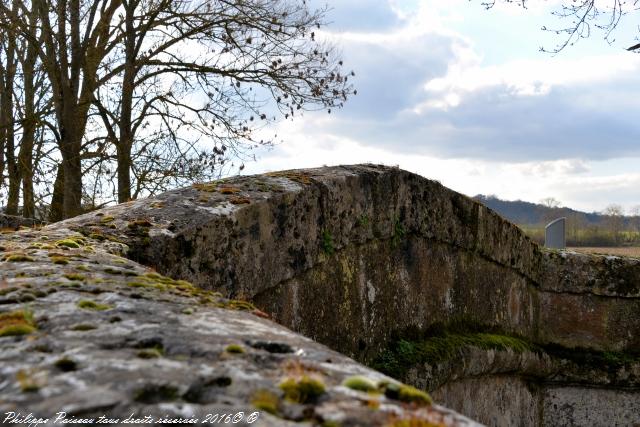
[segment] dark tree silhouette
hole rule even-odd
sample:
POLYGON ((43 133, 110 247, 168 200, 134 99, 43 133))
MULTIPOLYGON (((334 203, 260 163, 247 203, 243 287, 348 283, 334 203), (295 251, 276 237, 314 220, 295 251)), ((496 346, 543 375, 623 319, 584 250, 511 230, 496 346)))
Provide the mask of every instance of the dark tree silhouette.
POLYGON ((234 157, 242 159, 251 148, 272 142, 255 137, 255 130, 280 118, 288 119, 305 110, 339 108, 354 91, 334 46, 318 40, 317 31, 323 26, 327 9, 311 10, 305 0, 0 0, 0 192, 8 174, 9 211, 16 212, 22 187, 23 214, 34 215, 34 199, 51 192, 50 220, 57 220, 82 213, 83 204, 104 202, 105 187, 112 185, 120 202, 212 174, 234 157), (41 180, 36 179, 40 195, 34 195, 34 174, 37 169, 41 180), (51 140, 55 142, 56 150, 49 150, 51 140))

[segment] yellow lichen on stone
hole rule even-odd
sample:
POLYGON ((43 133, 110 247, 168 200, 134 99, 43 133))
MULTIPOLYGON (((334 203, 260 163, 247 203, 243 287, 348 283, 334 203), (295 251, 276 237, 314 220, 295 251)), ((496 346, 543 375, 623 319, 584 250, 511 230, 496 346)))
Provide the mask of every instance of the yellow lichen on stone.
POLYGON ((55 242, 56 246, 60 247, 64 247, 76 249, 81 247, 84 243, 83 239, 77 238, 67 238, 69 239, 65 239, 59 240, 55 242))
POLYGON ((34 262, 35 260, 34 258, 26 254, 22 253, 8 253, 3 256, 2 260, 8 262, 34 262))
POLYGON ((241 345, 237 344, 230 344, 225 348, 225 352, 230 353, 237 354, 241 354, 245 353, 245 351, 243 347, 241 345))
POLYGON ((304 375, 297 377, 286 377, 279 385, 280 389, 284 392, 286 398, 290 401, 303 404, 315 401, 320 396, 325 393, 325 385, 323 381, 319 376, 311 374, 311 375, 304 374, 304 375))
POLYGON ((278 413, 278 407, 280 399, 276 394, 268 390, 257 390, 254 394, 251 400, 253 406, 260 410, 262 410, 274 415, 278 413))
POLYGON ((78 307, 82 309, 96 311, 103 311, 108 310, 114 308, 108 304, 104 304, 98 303, 92 300, 80 300, 77 304, 78 307))
POLYGON ((360 375, 356 375, 348 378, 343 381, 342 385, 351 389, 359 391, 368 392, 376 391, 378 388, 377 384, 368 378, 360 375))
POLYGON ((275 177, 286 178, 293 181, 297 182, 301 184, 307 185, 311 184, 311 180, 309 174, 305 172, 285 171, 281 171, 279 172, 274 172, 266 173, 266 176, 275 177))
POLYGON ((200 191, 209 192, 216 192, 217 190, 217 184, 216 182, 213 182, 209 183, 196 183, 192 185, 192 187, 200 191))
POLYGON ((37 392, 42 386, 41 382, 32 371, 20 370, 16 374, 16 379, 20 387, 21 391, 26 393, 37 392))
POLYGON ((239 193, 241 190, 239 188, 227 185, 223 186, 219 186, 217 189, 218 192, 222 194, 229 195, 239 193))
POLYGON ((20 310, 4 313, 0 313, 0 337, 9 336, 24 335, 32 333, 36 331, 36 325, 33 318, 33 313, 27 309, 20 310))

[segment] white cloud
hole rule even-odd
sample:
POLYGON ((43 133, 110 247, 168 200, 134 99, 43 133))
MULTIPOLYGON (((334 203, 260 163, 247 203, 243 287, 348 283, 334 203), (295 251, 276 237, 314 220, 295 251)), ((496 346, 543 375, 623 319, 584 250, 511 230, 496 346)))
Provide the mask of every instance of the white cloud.
POLYGON ((413 109, 419 113, 426 107, 453 106, 447 99, 456 99, 456 105, 463 101, 465 97, 474 92, 493 87, 503 87, 506 92, 516 96, 547 96, 554 86, 598 85, 611 82, 619 77, 636 73, 640 70, 640 56, 628 53, 623 53, 574 59, 552 58, 532 60, 518 60, 499 65, 483 66, 479 57, 469 53, 468 49, 456 48, 456 60, 450 65, 445 76, 429 80, 424 86, 429 100, 413 109), (604 68, 601 64, 608 64, 604 68))
POLYGON ((568 175, 584 174, 590 171, 588 163, 581 159, 562 159, 562 160, 535 162, 506 164, 505 170, 509 172, 533 177, 548 177, 565 179, 568 175))
MULTIPOLYGON (((465 29, 477 21, 470 21, 468 0, 430 1, 393 0, 387 8, 376 2, 375 19, 384 24, 344 26, 340 32, 324 33, 342 47, 347 64, 356 71, 355 85, 360 94, 348 101, 345 108, 331 114, 310 113, 279 125, 277 132, 285 141, 272 151, 261 155, 259 163, 247 165, 246 173, 301 167, 369 162, 393 165, 440 181, 445 185, 469 195, 494 193, 503 198, 536 201, 552 195, 568 206, 589 210, 600 209, 613 202, 629 206, 638 204, 637 193, 640 183, 635 160, 640 158, 640 124, 635 116, 640 103, 634 93, 640 91, 640 57, 625 53, 555 56, 514 54, 508 49, 516 43, 488 47, 501 50, 505 58, 497 61, 495 55, 488 61, 486 40, 469 37, 465 29)), ((368 11, 364 0, 353 3, 343 0, 333 3, 337 14, 343 1, 349 5, 347 15, 355 20, 366 20, 368 11)), ((532 13, 511 6, 508 25, 517 26, 532 13)), ((497 9, 490 15, 495 19, 507 10, 497 9)), ((505 35, 514 28, 501 28, 505 35)), ((532 37, 526 33, 511 36, 532 37)), ((484 20, 485 15, 473 19, 484 20)))

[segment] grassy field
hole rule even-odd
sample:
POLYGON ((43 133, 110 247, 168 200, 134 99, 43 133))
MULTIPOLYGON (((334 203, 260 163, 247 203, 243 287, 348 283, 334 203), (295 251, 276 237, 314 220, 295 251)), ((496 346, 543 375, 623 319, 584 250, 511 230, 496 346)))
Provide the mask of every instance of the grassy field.
MULTIPOLYGON (((568 246, 573 247, 592 248, 598 251, 605 248, 618 248, 623 249, 628 248, 640 247, 640 232, 627 230, 614 233, 604 228, 592 227, 577 229, 568 228, 566 234, 566 241, 568 246)), ((544 245, 544 227, 529 225, 518 225, 528 236, 538 243, 544 245)))
POLYGON ((567 248, 576 252, 589 253, 624 256, 638 258, 640 258, 640 247, 572 247, 567 248))

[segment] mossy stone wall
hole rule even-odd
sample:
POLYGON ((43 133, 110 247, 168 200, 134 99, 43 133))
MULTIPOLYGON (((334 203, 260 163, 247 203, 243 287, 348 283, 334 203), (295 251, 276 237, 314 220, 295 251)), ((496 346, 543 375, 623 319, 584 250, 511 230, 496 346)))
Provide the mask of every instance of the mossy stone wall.
POLYGON ((362 361, 371 362, 396 337, 416 335, 440 324, 462 321, 520 336, 535 344, 640 354, 640 260, 587 255, 541 249, 516 227, 486 207, 431 180, 395 168, 373 165, 354 165, 290 171, 230 179, 168 192, 155 198, 128 203, 66 221, 58 225, 124 245, 123 254, 172 277, 188 280, 201 288, 218 291, 227 296, 247 298, 280 323, 362 361), (106 224, 96 215, 111 219, 106 224))

